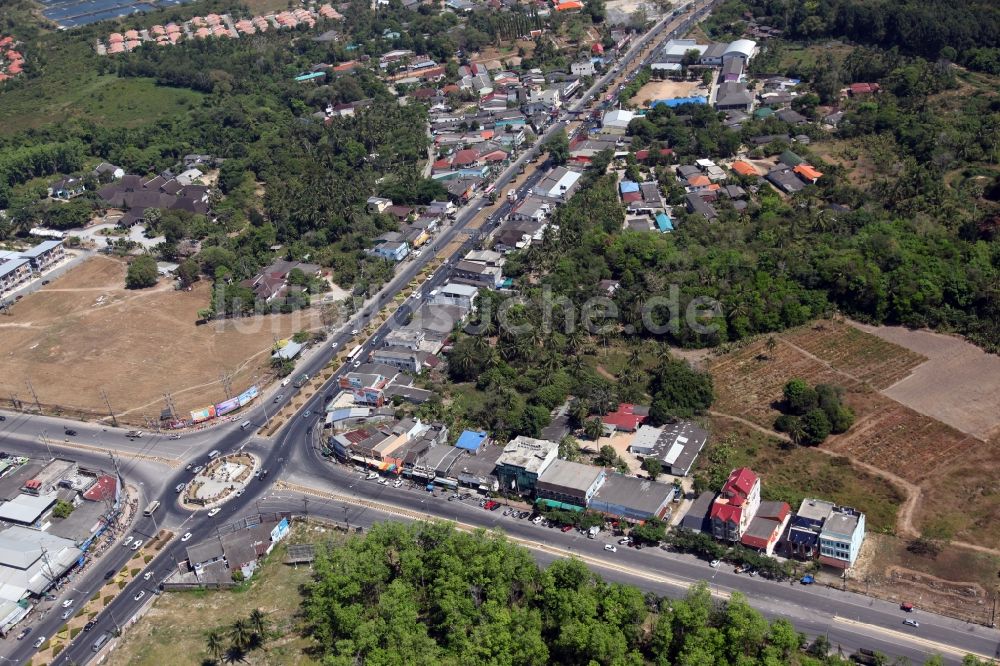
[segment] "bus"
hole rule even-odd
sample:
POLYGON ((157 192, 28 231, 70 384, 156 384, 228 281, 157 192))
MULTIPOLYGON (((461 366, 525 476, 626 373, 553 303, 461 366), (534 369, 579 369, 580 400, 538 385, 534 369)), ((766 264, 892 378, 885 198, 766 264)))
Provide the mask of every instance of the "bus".
POLYGON ((154 500, 145 508, 144 512, 144 516, 150 516, 158 509, 160 505, 160 501, 154 500))
POLYGON ((360 355, 363 349, 363 345, 359 345, 354 347, 348 355, 347 360, 349 362, 356 360, 360 355))

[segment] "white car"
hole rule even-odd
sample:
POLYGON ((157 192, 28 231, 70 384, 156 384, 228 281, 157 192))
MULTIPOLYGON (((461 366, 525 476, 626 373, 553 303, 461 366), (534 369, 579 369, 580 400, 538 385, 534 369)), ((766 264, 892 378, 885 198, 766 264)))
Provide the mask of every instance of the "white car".
POLYGON ((188 532, 183 535, 181 539, 182 543, 187 541, 192 537, 192 533, 188 532))
POLYGON ((366 480, 375 480, 379 478, 378 474, 374 472, 370 472, 366 477, 366 480))
POLYGON ((235 494, 236 497, 239 497, 243 495, 244 491, 244 489, 240 488, 242 489, 237 490, 235 494))
POLYGON ((35 648, 39 648, 44 644, 46 640, 46 636, 39 636, 33 644, 34 649, 35 648))
POLYGON ((351 334, 353 336, 354 336, 358 335, 359 331, 358 329, 352 329, 351 334))
POLYGON ((609 544, 604 545, 604 550, 612 552, 617 552, 617 548, 615 545, 609 544))
POLYGON ((336 349, 338 346, 338 342, 333 342, 331 346, 332 349, 336 349))
POLYGON ((536 516, 532 521, 533 524, 539 524, 542 522, 543 518, 542 516, 536 516))
POLYGON ((145 595, 145 590, 141 590, 134 596, 134 600, 137 601, 141 600, 145 595))
POLYGON ((69 608, 73 605, 75 600, 71 598, 67 599, 62 602, 62 607, 65 608, 69 608))
POLYGON ((153 575, 154 571, 149 571, 144 574, 143 579, 147 581, 151 579, 153 575))
POLYGON ((216 515, 221 511, 221 507, 215 507, 209 511, 207 515, 210 517, 214 517, 216 515))
POLYGON ((125 540, 122 545, 128 547, 133 540, 134 540, 134 536, 129 535, 125 540))
POLYGON ((402 479, 397 479, 393 484, 394 487, 397 488, 401 487, 403 483, 402 479))
POLYGON ((131 548, 133 551, 137 551, 143 544, 143 540, 137 540, 132 544, 131 548))
POLYGON ((710 567, 717 568, 721 564, 721 560, 717 559, 714 560, 710 562, 710 567))

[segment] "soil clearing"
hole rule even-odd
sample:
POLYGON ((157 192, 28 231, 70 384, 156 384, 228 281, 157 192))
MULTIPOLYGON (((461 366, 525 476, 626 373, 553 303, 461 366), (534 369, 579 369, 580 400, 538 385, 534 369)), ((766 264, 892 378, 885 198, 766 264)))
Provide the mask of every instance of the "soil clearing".
POLYGON ((883 394, 921 413, 932 417, 983 441, 988 441, 1000 432, 1000 357, 990 354, 962 339, 925 330, 911 330, 899 327, 875 327, 853 322, 853 325, 860 330, 910 350, 929 359, 910 374, 882 390, 883 394))
POLYGON ((26 406, 33 401, 24 380, 29 379, 44 409, 82 417, 106 416, 108 411, 100 392, 103 388, 120 421, 144 425, 146 417, 156 419, 164 405, 164 394, 169 391, 180 414, 227 398, 220 377, 222 373, 231 373, 233 392, 252 384, 254 375, 263 380, 269 372, 270 350, 275 340, 289 337, 295 331, 317 327, 318 310, 216 322, 197 326, 197 312, 209 303, 211 285, 204 281, 195 284, 191 292, 173 290, 172 281, 162 278, 155 288, 132 291, 124 288, 125 263, 98 255, 13 306, 10 316, 0 316, 0 340, 4 370, 0 375, 0 393, 6 401, 15 394, 26 406))
POLYGON ((630 99, 630 103, 636 106, 644 106, 649 102, 662 99, 707 95, 706 91, 698 90, 701 85, 701 81, 682 82, 665 80, 650 82, 641 87, 635 95, 630 99))
MULTIPOLYGON (((845 401, 855 410, 856 422, 846 434, 830 437, 821 449, 882 471, 887 482, 897 478, 920 497, 910 497, 911 511, 902 511, 895 529, 900 536, 910 536, 931 528, 973 548, 992 549, 1000 542, 1000 487, 996 472, 1000 462, 1000 443, 996 436, 986 443, 880 393, 900 383, 916 395, 921 384, 932 393, 942 381, 936 374, 914 372, 936 352, 929 344, 906 349, 842 321, 824 321, 775 336, 778 344, 769 352, 763 339, 713 359, 710 364, 718 397, 713 409, 719 413, 738 417, 771 430, 784 384, 794 377, 811 383, 831 383, 845 388, 845 401)), ((996 404, 999 394, 968 376, 962 386, 966 401, 975 404, 996 404)), ((856 502, 858 509, 867 510, 863 502, 856 502)))

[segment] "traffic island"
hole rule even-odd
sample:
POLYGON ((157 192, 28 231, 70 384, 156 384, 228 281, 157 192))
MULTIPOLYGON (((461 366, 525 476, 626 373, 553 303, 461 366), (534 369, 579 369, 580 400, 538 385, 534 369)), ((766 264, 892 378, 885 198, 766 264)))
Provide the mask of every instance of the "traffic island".
POLYGON ((184 490, 181 497, 181 506, 193 510, 219 504, 236 495, 253 477, 260 466, 260 459, 249 453, 240 452, 219 457, 209 463, 184 490))

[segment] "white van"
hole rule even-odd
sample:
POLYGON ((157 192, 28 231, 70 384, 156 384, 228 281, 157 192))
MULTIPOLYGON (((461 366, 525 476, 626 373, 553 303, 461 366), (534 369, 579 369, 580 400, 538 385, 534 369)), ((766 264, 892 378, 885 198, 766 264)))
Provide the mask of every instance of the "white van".
POLYGON ((250 420, 246 420, 240 425, 241 429, 245 430, 249 428, 252 424, 250 420))

